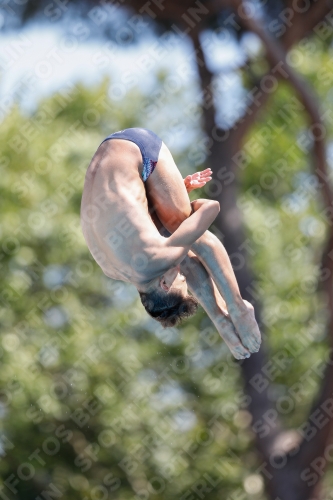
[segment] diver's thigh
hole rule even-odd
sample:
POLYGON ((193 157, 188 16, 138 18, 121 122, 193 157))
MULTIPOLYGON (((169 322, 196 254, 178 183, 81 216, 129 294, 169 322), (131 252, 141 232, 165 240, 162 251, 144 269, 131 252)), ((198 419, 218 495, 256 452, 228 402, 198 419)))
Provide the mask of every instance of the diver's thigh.
POLYGON ((166 228, 171 232, 175 231, 178 227, 191 213, 191 207, 189 197, 185 187, 183 179, 176 165, 170 152, 163 143, 158 162, 154 171, 149 177, 145 183, 147 198, 149 205, 150 211, 155 211, 159 219, 166 228))

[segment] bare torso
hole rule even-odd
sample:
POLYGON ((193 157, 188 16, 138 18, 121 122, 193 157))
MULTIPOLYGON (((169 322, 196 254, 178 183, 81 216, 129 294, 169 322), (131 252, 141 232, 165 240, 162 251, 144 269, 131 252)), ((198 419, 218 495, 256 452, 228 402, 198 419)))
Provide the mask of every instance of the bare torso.
MULTIPOLYGON (((114 279, 130 282, 136 284, 144 282, 157 276, 160 271, 154 264, 154 253, 164 239, 159 233, 149 213, 145 187, 141 177, 142 173, 142 157, 139 147, 130 141, 119 139, 113 139, 105 142, 99 147, 91 162, 86 175, 81 208, 81 220, 83 233, 91 253, 106 275, 114 279)), ((163 156, 166 147, 163 143, 160 154, 163 156)))

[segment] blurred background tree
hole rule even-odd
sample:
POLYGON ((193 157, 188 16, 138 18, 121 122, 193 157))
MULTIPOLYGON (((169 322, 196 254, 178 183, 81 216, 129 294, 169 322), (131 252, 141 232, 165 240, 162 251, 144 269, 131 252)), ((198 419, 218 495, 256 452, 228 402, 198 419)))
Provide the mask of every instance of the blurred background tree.
MULTIPOLYGON (((331 393, 332 365, 326 337, 332 338, 332 236, 326 233, 331 226, 330 147, 324 145, 331 132, 331 86, 332 82, 330 2, 316 1, 255 4, 238 2, 163 4, 130 4, 138 13, 118 8, 112 17, 108 5, 72 2, 93 35, 102 33, 118 44, 133 43, 143 31, 143 22, 158 35, 158 48, 163 49, 168 33, 192 40, 202 90, 200 103, 189 101, 189 88, 173 84, 167 74, 156 74, 156 91, 145 97, 138 88, 112 99, 107 80, 95 90, 77 86, 70 92, 44 100, 29 117, 14 106, 2 122, 2 267, 1 322, 4 329, 2 358, 3 494, 10 498, 157 498, 208 499, 268 498, 284 500, 331 498, 332 478, 320 481, 331 460, 329 438, 332 424, 331 393), (233 261, 243 296, 255 304, 265 342, 260 352, 242 363, 234 362, 209 321, 202 313, 177 330, 162 330, 144 314, 131 287, 106 279, 90 258, 79 227, 79 207, 85 170, 100 140, 112 130, 148 125, 167 142, 181 132, 188 137, 175 158, 184 175, 209 163, 216 179, 201 195, 219 199, 223 210, 213 229, 223 241, 233 261), (212 53, 231 37, 243 45, 245 56, 237 67, 244 85, 238 106, 226 117, 221 90, 227 80, 214 67, 212 53), (320 107, 305 80, 313 85, 321 99, 320 107), (242 368, 246 392, 241 387, 238 365, 242 368), (246 53, 246 47, 255 47, 254 53, 246 53), (257 35, 250 44, 249 31, 257 35), (255 444, 261 454, 253 454, 255 444), (171 109, 173 128, 168 119, 171 109), (265 115, 257 114, 266 106, 265 115)), ((39 1, 5 3, 7 30, 36 16, 47 22, 64 21, 68 3, 50 4, 48 9, 39 1)), ((74 25, 64 22, 65 29, 70 32, 74 25)))

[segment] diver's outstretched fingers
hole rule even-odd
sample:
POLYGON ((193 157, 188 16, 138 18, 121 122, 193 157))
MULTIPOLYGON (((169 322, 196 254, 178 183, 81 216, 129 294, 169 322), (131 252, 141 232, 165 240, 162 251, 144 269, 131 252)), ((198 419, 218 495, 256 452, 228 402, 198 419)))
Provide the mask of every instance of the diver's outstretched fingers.
POLYGON ((203 171, 188 175, 184 180, 184 183, 188 193, 195 189, 202 187, 213 178, 210 176, 212 175, 212 171, 208 168, 203 171))

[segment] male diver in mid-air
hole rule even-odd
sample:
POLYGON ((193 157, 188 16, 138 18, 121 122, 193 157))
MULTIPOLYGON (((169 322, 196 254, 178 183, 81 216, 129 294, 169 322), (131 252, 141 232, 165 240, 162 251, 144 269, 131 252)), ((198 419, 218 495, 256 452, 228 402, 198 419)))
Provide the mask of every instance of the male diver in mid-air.
POLYGON ((190 202, 188 192, 204 185, 212 178, 210 169, 190 175, 183 179, 168 148, 156 134, 144 128, 130 128, 112 134, 105 139, 98 148, 87 171, 82 199, 81 212, 82 229, 90 252, 107 277, 132 283, 136 287, 147 313, 166 327, 178 324, 180 320, 195 313, 199 301, 236 359, 242 359, 259 350, 261 339, 252 304, 242 299, 229 258, 223 245, 208 229, 218 214, 220 207, 217 201, 200 199, 190 202), (188 296, 187 285, 192 294, 188 296))

